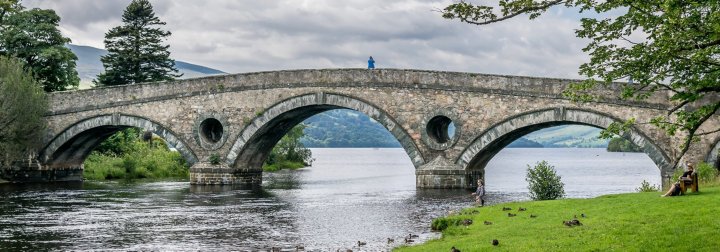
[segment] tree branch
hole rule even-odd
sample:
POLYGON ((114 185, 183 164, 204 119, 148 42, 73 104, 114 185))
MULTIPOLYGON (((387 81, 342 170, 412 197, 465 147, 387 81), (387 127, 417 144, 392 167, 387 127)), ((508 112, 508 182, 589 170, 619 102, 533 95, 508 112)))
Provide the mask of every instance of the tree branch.
POLYGON ((548 2, 542 5, 523 8, 514 13, 498 18, 492 19, 482 22, 469 21, 466 17, 460 17, 461 21, 471 24, 478 25, 485 25, 506 20, 514 17, 518 15, 526 13, 532 11, 541 10, 561 3, 566 0, 553 0, 555 1, 548 2))

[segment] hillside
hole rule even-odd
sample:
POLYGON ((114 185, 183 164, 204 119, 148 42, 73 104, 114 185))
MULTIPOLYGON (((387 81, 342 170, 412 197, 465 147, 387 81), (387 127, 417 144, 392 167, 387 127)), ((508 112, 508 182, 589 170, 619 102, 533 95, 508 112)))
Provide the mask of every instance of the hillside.
MULTIPOLYGON (((86 89, 92 87, 92 80, 96 78, 97 75, 104 71, 103 65, 100 60, 100 57, 107 54, 107 50, 86 46, 68 44, 67 46, 72 52, 76 54, 78 58, 77 65, 78 74, 81 80, 80 89, 86 89)), ((189 78, 200 77, 209 75, 224 74, 222 71, 182 61, 176 60, 176 66, 183 75, 181 78, 189 78)))
MULTIPOLYGON (((401 147, 396 139, 380 124, 360 112, 346 109, 339 109, 325 112, 309 118, 303 122, 308 126, 305 130, 306 137, 300 138, 304 145, 312 148, 335 147, 401 147)), ((602 148, 607 147, 608 140, 596 139, 601 129, 579 125, 564 125, 543 129, 527 135, 510 144, 507 148, 536 148, 585 147, 602 148)))

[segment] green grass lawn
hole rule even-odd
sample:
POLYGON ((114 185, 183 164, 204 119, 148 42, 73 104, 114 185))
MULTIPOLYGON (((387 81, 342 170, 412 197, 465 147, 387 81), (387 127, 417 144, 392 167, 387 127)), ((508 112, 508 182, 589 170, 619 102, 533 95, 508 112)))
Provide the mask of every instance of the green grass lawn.
POLYGON ((472 219, 474 223, 468 226, 451 226, 443 232, 442 238, 412 247, 400 247, 395 251, 448 251, 454 246, 463 252, 472 251, 720 251, 720 186, 706 187, 700 186, 700 193, 677 197, 659 197, 660 192, 620 194, 603 196, 591 199, 571 199, 547 201, 519 202, 463 210, 461 214, 446 217, 452 219, 472 219), (583 225, 572 227, 563 226, 563 220, 571 220, 576 215, 583 225), (491 244, 493 239, 499 240, 499 247, 491 244), (502 211, 502 207, 511 207, 512 211, 502 211), (518 212, 518 207, 527 208, 525 212, 518 212), (507 212, 518 214, 514 217, 508 217, 507 212), (483 221, 491 221, 493 225, 484 225, 483 221), (531 213, 538 216, 530 219, 531 213), (580 217, 584 213, 586 218, 580 217))

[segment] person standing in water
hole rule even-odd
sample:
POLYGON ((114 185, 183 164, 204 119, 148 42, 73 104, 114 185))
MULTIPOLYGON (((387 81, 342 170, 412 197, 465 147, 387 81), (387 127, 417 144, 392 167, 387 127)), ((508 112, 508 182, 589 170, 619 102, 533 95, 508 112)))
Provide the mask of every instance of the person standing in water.
POLYGON ((373 69, 375 68, 374 64, 375 62, 372 56, 370 56, 368 60, 368 69, 373 69))
POLYGON ((471 195, 477 196, 475 198, 477 203, 481 206, 484 206, 484 201, 483 197, 485 196, 485 191, 483 181, 482 179, 478 179, 477 182, 477 187, 476 191, 471 195))

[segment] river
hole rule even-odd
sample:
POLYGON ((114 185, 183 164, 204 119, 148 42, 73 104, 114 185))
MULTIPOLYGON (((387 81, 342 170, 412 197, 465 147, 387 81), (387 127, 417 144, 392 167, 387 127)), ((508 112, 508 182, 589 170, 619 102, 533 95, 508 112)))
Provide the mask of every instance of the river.
MULTIPOLYGON (((201 250, 268 251, 274 247, 287 251, 295 251, 297 246, 303 246, 306 251, 332 251, 348 249, 359 251, 357 241, 367 242, 361 251, 385 251, 401 244, 402 237, 411 233, 420 235, 416 242, 439 237, 439 233, 431 232, 429 226, 431 219, 473 205, 467 190, 416 190, 413 166, 402 149, 312 149, 315 160, 312 167, 296 171, 265 174, 263 189, 254 191, 237 189, 226 186, 192 186, 183 181, 103 182, 89 182, 61 184, 0 185, 0 250, 129 250, 196 251, 201 250), (388 244, 387 238, 393 238, 395 242, 388 244)), ((562 177, 568 197, 578 198, 633 191, 644 179, 655 185, 660 183, 659 171, 647 155, 640 153, 608 153, 603 149, 504 149, 488 164, 486 178, 489 204, 518 200, 527 200, 525 173, 528 165, 540 160, 548 160, 562 177)))

